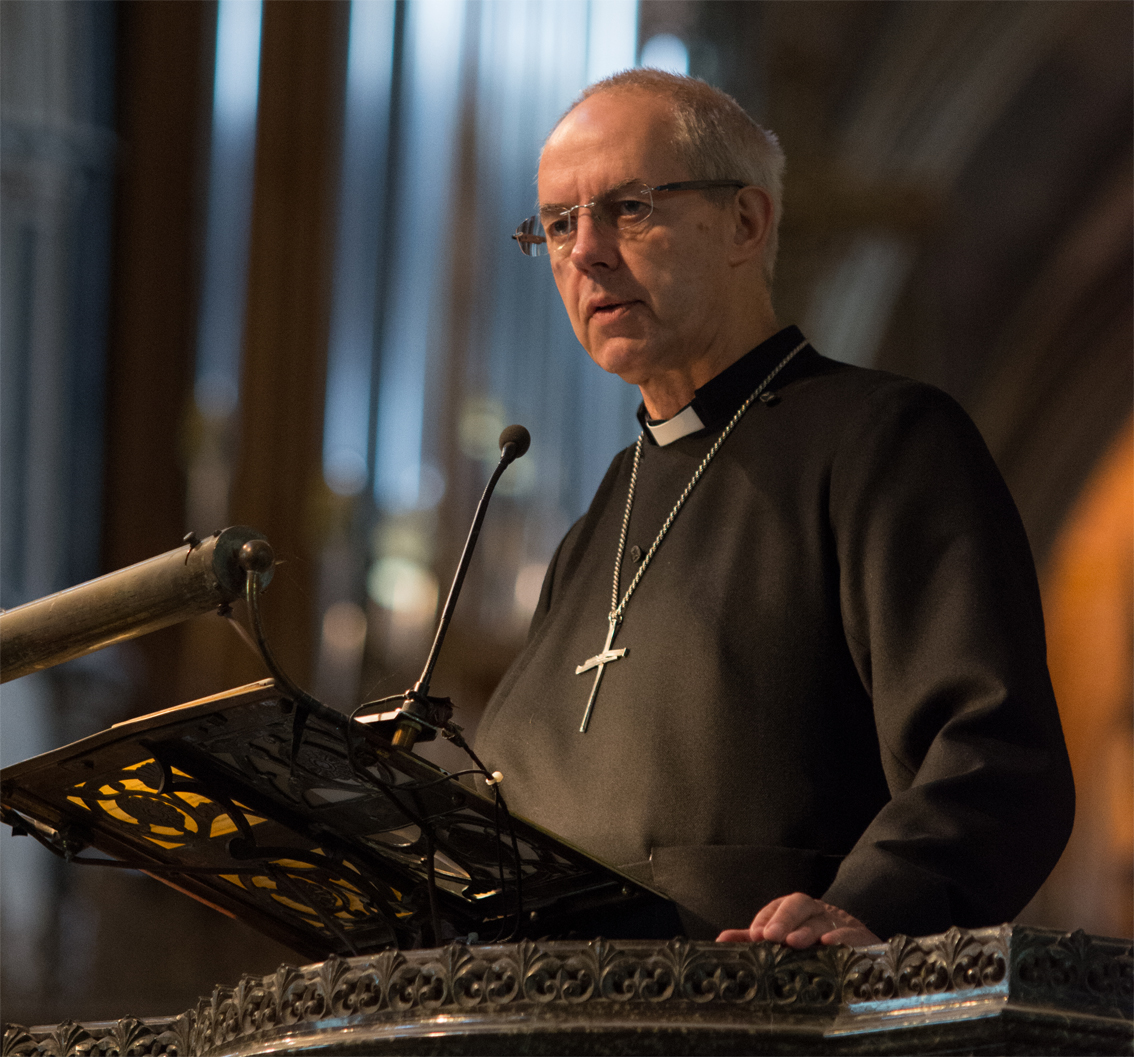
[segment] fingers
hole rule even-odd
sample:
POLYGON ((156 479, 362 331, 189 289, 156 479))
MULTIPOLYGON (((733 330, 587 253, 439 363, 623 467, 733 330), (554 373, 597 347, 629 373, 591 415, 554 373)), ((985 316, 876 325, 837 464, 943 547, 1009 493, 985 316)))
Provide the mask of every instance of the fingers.
POLYGON ((763 927, 763 939, 785 943, 794 947, 806 947, 818 942, 820 936, 834 926, 829 917, 827 905, 803 893, 797 892, 775 901, 776 905, 763 927))
POLYGON ((764 926, 773 918, 784 901, 793 897, 790 896, 776 898, 770 902, 757 913, 750 928, 763 930, 764 926))
POLYGON ((778 897, 762 908, 756 915, 748 929, 731 929, 723 931, 717 938, 717 942, 758 942, 764 939, 764 926, 773 916, 781 903, 788 897, 778 897))
POLYGON ((748 929, 732 929, 722 931, 718 936, 715 942, 721 943, 730 942, 754 942, 748 929))
POLYGON ((798 892, 773 900, 759 911, 748 929, 731 929, 722 931, 716 942, 757 942, 764 940, 781 943, 799 949, 821 943, 825 945, 840 944, 859 946, 881 942, 867 927, 847 912, 802 893, 798 892))

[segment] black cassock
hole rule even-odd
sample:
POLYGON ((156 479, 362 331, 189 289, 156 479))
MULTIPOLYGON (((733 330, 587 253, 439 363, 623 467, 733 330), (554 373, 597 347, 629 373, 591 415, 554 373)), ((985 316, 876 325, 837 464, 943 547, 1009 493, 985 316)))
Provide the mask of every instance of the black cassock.
MULTIPOLYGON (((930 386, 824 359, 808 346, 772 382, 773 399, 754 402, 710 464, 640 580, 613 644, 629 651, 605 670, 587 734, 578 730, 596 673, 575 674, 576 666, 601 651, 608 630, 613 571, 632 464, 632 448, 616 456, 588 511, 563 540, 549 568, 526 648, 499 685, 478 731, 477 753, 503 776, 509 807, 664 891, 678 903, 686 935, 712 938, 723 927, 745 927, 768 900, 800 889, 844 908, 882 937, 999 923, 1017 915, 1055 863, 1070 833, 1075 795, 1047 667, 1041 606, 1029 546, 1015 506, 977 430, 955 401, 930 386)), ((620 598, 637 570, 632 547, 645 553, 690 477, 737 407, 803 336, 787 327, 700 389, 693 405, 707 427, 665 446, 645 443, 621 575, 620 598)))

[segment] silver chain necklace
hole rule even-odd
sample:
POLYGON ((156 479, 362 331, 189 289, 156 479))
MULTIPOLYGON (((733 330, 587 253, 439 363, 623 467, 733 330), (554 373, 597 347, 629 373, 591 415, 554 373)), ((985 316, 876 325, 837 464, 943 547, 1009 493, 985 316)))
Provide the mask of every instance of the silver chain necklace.
POLYGON ((609 627, 603 649, 597 654, 575 668, 575 674, 580 675, 597 668, 594 681, 579 731, 586 734, 605 666, 628 655, 629 648, 612 649, 612 643, 628 603, 653 557, 688 498, 709 464, 752 403, 756 400, 776 376, 808 343, 805 339, 791 351, 768 375, 742 404, 735 413, 697 468, 665 520, 658 534, 642 560, 637 572, 620 601, 618 595, 621 568, 635 491, 645 433, 639 435, 635 447, 626 506, 622 523, 613 577, 612 606, 608 619, 609 627))

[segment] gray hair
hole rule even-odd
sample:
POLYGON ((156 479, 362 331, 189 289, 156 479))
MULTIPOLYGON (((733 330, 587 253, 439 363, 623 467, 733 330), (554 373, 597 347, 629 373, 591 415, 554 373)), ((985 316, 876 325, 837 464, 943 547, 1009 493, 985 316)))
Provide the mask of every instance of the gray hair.
MULTIPOLYGON (((769 194, 773 207, 772 225, 765 248, 763 265, 765 278, 770 287, 778 249, 778 231, 782 213, 782 193, 785 156, 776 136, 756 123, 731 96, 699 79, 650 68, 636 68, 621 72, 592 84, 581 93, 563 117, 593 95, 618 90, 639 90, 668 97, 672 105, 674 133, 671 145, 692 179, 717 180, 737 179, 762 188, 769 194)), ((705 191, 705 195, 721 203, 732 200, 729 192, 705 191)))

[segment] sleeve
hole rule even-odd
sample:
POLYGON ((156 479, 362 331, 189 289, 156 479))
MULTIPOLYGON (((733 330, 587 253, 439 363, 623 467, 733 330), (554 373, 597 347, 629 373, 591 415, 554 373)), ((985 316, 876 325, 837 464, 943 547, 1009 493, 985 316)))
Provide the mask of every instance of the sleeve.
POLYGON ((973 927, 1009 921, 1022 909, 1054 866, 1069 836, 1075 810, 1072 777, 1048 671, 1039 591, 1025 531, 1006 486, 974 425, 960 407, 942 392, 915 383, 893 382, 876 389, 849 427, 832 465, 829 508, 840 572, 840 598, 848 646, 869 693, 890 797, 847 856, 824 899, 854 914, 879 935, 936 933, 953 925, 973 927))

